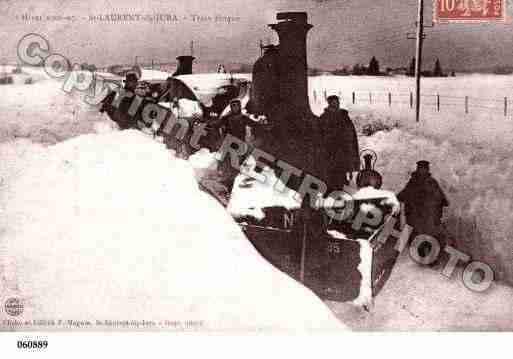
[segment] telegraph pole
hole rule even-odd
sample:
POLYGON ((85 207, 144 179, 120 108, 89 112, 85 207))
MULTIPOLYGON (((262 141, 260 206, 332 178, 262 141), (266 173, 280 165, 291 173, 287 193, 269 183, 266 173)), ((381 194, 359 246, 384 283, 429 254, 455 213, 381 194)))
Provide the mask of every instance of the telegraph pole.
POLYGON ((423 30, 424 4, 424 0, 419 0, 417 21, 416 42, 415 74, 416 82, 416 122, 419 122, 420 118, 420 107, 421 85, 421 73, 423 36, 424 36, 423 30))

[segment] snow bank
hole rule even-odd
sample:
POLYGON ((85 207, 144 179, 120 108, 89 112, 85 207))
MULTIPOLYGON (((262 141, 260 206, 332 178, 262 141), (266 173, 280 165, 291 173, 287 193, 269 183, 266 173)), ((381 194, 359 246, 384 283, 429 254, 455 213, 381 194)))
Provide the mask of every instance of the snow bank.
POLYGON ((17 138, 28 138, 35 142, 46 144, 53 144, 78 135, 92 132, 96 122, 101 120, 105 117, 98 112, 98 108, 90 105, 84 101, 85 93, 78 92, 68 93, 63 90, 63 81, 48 78, 41 69, 30 69, 32 76, 40 76, 39 80, 30 85, 18 84, 0 86, 0 142, 6 141, 17 138))
MULTIPOLYGON (((136 131, 115 131, 99 134, 80 136, 46 148, 23 140, 0 144, 1 168, 0 215, 0 303, 12 296, 22 298, 26 309, 18 320, 41 319, 90 320, 94 329, 113 329, 104 326, 94 327, 96 320, 140 320, 154 321, 156 329, 176 329, 165 325, 165 321, 202 321, 201 330, 241 330, 282 329, 291 330, 344 328, 323 303, 313 293, 273 267, 258 254, 226 211, 213 199, 198 189, 191 165, 172 156, 163 145, 136 131)), ((12 319, 1 310, 0 319, 12 319)))
POLYGON ((510 216, 513 211, 513 160, 511 154, 505 151, 500 152, 492 147, 456 144, 452 143, 441 135, 437 138, 422 136, 398 129, 387 132, 378 132, 373 136, 360 138, 360 146, 371 148, 379 154, 376 169, 383 174, 383 187, 397 191, 401 190, 408 180, 410 173, 415 169, 417 160, 424 159, 430 161, 432 173, 446 193, 451 204, 445 211, 445 221, 448 230, 455 240, 457 247, 475 259, 483 260, 494 268, 499 278, 513 284, 513 242, 511 238, 513 231, 513 223, 510 216))

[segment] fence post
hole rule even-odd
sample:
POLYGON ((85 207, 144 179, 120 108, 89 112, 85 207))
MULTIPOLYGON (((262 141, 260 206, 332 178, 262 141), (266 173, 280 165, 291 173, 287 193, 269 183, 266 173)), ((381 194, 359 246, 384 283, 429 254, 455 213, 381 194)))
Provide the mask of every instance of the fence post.
POLYGON ((324 99, 327 100, 327 91, 325 90, 323 91, 324 95, 324 99))
POLYGON ((352 103, 355 104, 355 100, 356 100, 355 96, 355 92, 353 90, 352 95, 352 103))
POLYGON ((440 112, 440 96, 437 92, 437 112, 440 112))
POLYGON ((389 107, 391 107, 392 101, 392 97, 390 91, 388 94, 388 99, 389 107))
POLYGON ((507 108, 508 104, 507 97, 504 97, 504 116, 507 117, 507 108))
POLYGON ((468 114, 468 96, 465 96, 465 113, 468 114))
POLYGON ((372 94, 373 93, 369 92, 369 103, 372 104, 372 94))
POLYGON ((75 123, 78 122, 79 118, 77 117, 79 117, 79 113, 80 109, 78 106, 79 105, 76 105, 73 110, 73 117, 74 117, 73 119, 75 123))
POLYGON ((410 94, 410 108, 413 108, 413 95, 411 91, 410 94))
POLYGON ((93 71, 92 76, 92 86, 93 98, 96 98, 96 72, 93 71))
POLYGON ((313 98, 315 103, 317 103, 317 95, 315 89, 313 92, 313 98))

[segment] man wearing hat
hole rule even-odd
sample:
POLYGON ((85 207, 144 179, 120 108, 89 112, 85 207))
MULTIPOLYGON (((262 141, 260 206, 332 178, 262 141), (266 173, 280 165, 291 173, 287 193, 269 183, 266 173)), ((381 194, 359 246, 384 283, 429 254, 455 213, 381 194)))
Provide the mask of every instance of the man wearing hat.
POLYGON ((441 220, 443 213, 443 207, 447 207, 449 203, 443 191, 436 180, 431 176, 428 161, 422 160, 417 162, 417 169, 412 173, 409 181, 401 192, 397 196, 400 201, 404 203, 406 220, 407 224, 413 227, 413 237, 418 234, 428 234, 437 238, 441 232, 441 220))
POLYGON ((134 71, 128 71, 125 78, 125 83, 124 87, 125 91, 128 91, 135 92, 138 82, 139 78, 137 73, 134 71))
POLYGON ((355 127, 348 114, 347 110, 340 108, 339 96, 333 95, 327 98, 328 104, 320 118, 319 125, 319 133, 323 142, 326 145, 322 148, 319 160, 320 169, 319 172, 330 190, 340 190, 344 184, 348 184, 352 173, 360 170, 360 163, 358 141, 355 127))

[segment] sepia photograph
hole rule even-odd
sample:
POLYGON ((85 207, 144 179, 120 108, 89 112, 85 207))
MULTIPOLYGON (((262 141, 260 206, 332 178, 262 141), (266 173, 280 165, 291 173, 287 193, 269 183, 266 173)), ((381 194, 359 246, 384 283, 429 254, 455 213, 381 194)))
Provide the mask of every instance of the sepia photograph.
MULTIPOLYGON (((61 0, 0 0, 0 333, 207 333, 476 332, 513 332, 513 220, 513 2, 502 0, 61 0)), ((48 340, 17 340, 17 350, 46 350, 48 340)))

